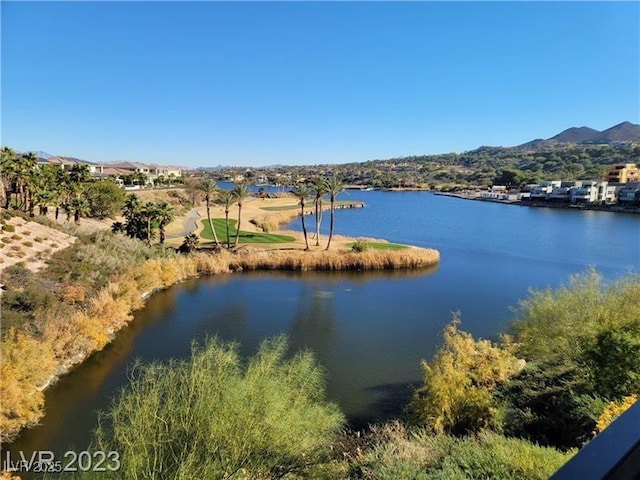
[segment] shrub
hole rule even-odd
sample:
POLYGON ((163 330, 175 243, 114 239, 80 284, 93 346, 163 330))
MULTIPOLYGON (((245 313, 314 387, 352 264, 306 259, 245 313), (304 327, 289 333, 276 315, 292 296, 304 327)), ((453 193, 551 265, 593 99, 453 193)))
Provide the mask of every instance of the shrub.
POLYGON ((23 229, 22 234, 25 236, 30 236, 31 234, 31 232, 29 231, 24 231, 23 229))
MULTIPOLYGON (((330 459, 332 446, 342 426, 343 417, 335 405, 326 402, 324 395, 324 375, 309 352, 301 353, 289 360, 284 359, 287 347, 282 338, 263 342, 258 352, 246 365, 242 364, 235 347, 212 339, 202 347, 194 346, 191 359, 187 361, 175 361, 168 365, 156 364, 136 367, 129 388, 120 395, 108 415, 113 428, 105 428, 104 420, 96 433, 95 448, 120 451, 122 469, 113 478, 222 478, 238 471, 243 478, 277 478, 292 474, 314 479, 314 470, 330 459)), ((95 478, 108 478, 110 473, 100 472, 95 478)))
POLYGON ((2 224, 2 230, 8 232, 15 232, 15 227, 12 225, 8 224, 4 224, 3 226, 2 224))
POLYGON ((453 320, 444 330, 444 340, 430 363, 422 360, 423 385, 415 391, 410 407, 414 416, 418 421, 427 425, 436 433, 451 433, 460 434, 479 431, 488 427, 500 427, 499 410, 493 398, 493 392, 502 383, 522 369, 522 364, 511 352, 511 348, 495 346, 486 340, 474 340, 471 334, 458 330, 459 318, 456 314, 453 320))
POLYGON ((635 403, 638 399, 638 395, 630 395, 617 402, 609 402, 596 422, 597 431, 599 432, 603 431, 606 427, 635 403))
POLYGON ((528 359, 551 361, 555 359, 569 359, 578 360, 600 332, 610 326, 625 323, 634 318, 640 318, 640 276, 631 275, 608 285, 603 285, 601 278, 592 268, 585 273, 571 277, 568 285, 554 290, 535 291, 526 299, 520 303, 516 319, 513 325, 520 353, 528 359))
POLYGON ((37 235, 34 239, 34 241, 38 243, 41 243, 45 240, 42 237, 38 236, 37 235))
POLYGON ((30 247, 29 248, 33 246, 33 242, 29 241, 25 241, 24 243, 23 241, 23 245, 26 247, 30 247))
POLYGON ((570 362, 545 363, 529 363, 522 372, 500 387, 498 397, 505 401, 504 434, 525 438, 541 444, 564 449, 580 446, 591 437, 597 419, 605 405, 604 401, 592 394, 586 375, 570 362))
POLYGON ((640 394, 640 316, 623 323, 607 326, 597 333, 593 342, 584 352, 584 361, 593 382, 594 391, 608 399, 618 399, 627 395, 640 394))
POLYGON ((40 417, 44 399, 40 388, 53 372, 54 364, 51 351, 40 342, 32 338, 23 332, 10 328, 3 332, 1 349, 3 361, 0 365, 0 398, 2 398, 2 407, 0 411, 0 439, 3 443, 12 440, 17 430, 25 425, 34 425, 40 417))
POLYGON ((113 217, 121 208, 125 196, 123 190, 114 183, 110 181, 98 181, 92 183, 87 189, 86 194, 89 206, 90 216, 102 219, 109 217, 113 217))
POLYGON ((23 237, 17 234, 15 234, 11 236, 11 239, 16 240, 21 240, 22 238, 23 237))
POLYGON ((363 252, 369 249, 367 243, 359 240, 355 242, 354 242, 351 248, 353 252, 363 252))
POLYGON ((470 479, 546 479, 569 459, 573 452, 564 454, 554 449, 537 446, 524 440, 507 438, 497 434, 487 432, 480 435, 460 438, 443 435, 434 435, 424 429, 407 430, 401 423, 393 422, 380 427, 374 427, 365 442, 365 447, 352 463, 352 471, 356 478, 383 480, 410 479, 422 480, 437 479, 445 480, 470 479))
POLYGON ((2 243, 7 244, 12 242, 12 239, 9 237, 2 237, 0 240, 2 243))

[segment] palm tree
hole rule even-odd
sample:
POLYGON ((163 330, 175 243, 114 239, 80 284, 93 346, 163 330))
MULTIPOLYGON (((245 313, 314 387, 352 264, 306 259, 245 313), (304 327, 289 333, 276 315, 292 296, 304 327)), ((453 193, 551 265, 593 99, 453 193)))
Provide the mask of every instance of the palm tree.
POLYGON ((26 212, 32 209, 31 204, 31 194, 30 187, 33 182, 33 177, 35 174, 35 168, 37 163, 37 159, 33 153, 27 153, 16 158, 16 167, 15 171, 16 175, 16 180, 19 197, 18 208, 22 209, 26 212))
POLYGON ((151 202, 147 202, 140 210, 140 215, 146 223, 146 241, 148 246, 150 246, 153 233, 152 228, 152 222, 157 220, 158 211, 155 203, 151 202))
POLYGON ((218 246, 219 244, 218 238, 211 218, 210 211, 210 205, 213 198, 219 192, 214 180, 202 180, 197 189, 204 193, 206 206, 207 216, 208 220, 212 233, 214 241, 215 246, 218 246))
POLYGON ((56 204, 55 215, 55 219, 57 222, 59 215, 60 207, 64 207, 65 203, 69 203, 71 193, 70 186, 71 182, 69 174, 61 168, 57 168, 54 178, 55 186, 55 200, 56 204))
POLYGON ((126 222, 124 228, 127 235, 132 238, 145 239, 144 225, 142 225, 141 213, 142 205, 139 198, 136 194, 129 194, 125 199, 124 204, 122 209, 123 215, 126 219, 126 222))
POLYGON ((54 165, 42 165, 36 172, 33 179, 33 204, 39 207, 39 215, 47 215, 49 206, 56 199, 56 175, 60 168, 54 165))
POLYGON ((16 182, 17 174, 16 155, 14 151, 7 147, 2 147, 0 161, 0 181, 2 184, 2 192, 4 195, 5 210, 9 208, 11 203, 11 194, 15 191, 14 187, 16 182))
POLYGON ((159 234, 160 244, 164 246, 165 236, 165 229, 166 225, 172 221, 174 217, 174 211, 173 207, 166 202, 162 201, 156 205, 156 218, 158 222, 159 230, 159 234))
POLYGON ((250 193, 245 183, 236 184, 232 190, 233 197, 238 206, 238 221, 236 226, 237 230, 236 233, 235 246, 237 246, 239 242, 240 231, 241 223, 241 213, 243 202, 250 194, 250 193))
POLYGON ((225 217, 226 232, 227 244, 227 248, 230 249, 229 222, 229 218, 230 208, 235 202, 235 197, 232 191, 228 190, 222 190, 219 195, 216 202, 224 207, 225 217))
POLYGON ((191 233, 184 237, 183 242, 179 248, 179 251, 185 253, 189 253, 197 248, 199 244, 199 238, 195 234, 191 233))
POLYGON ((335 203, 337 195, 344 189, 344 185, 342 180, 340 176, 334 174, 333 176, 329 178, 326 182, 327 192, 330 197, 330 230, 329 237, 327 245, 326 250, 329 250, 333 234, 334 227, 335 207, 335 203))
POLYGON ((70 178, 72 182, 77 183, 83 183, 87 182, 90 178, 90 171, 88 165, 82 164, 77 164, 72 166, 69 172, 70 178))
POLYGON ((322 199, 325 193, 327 193, 327 187, 325 179, 321 176, 317 176, 313 181, 312 185, 314 194, 315 212, 315 232, 316 246, 320 245, 319 241, 320 237, 320 227, 322 219, 322 199))
POLYGON ((70 206, 70 212, 72 211, 74 215, 74 219, 75 223, 79 223, 80 216, 86 215, 89 209, 89 205, 86 199, 81 197, 77 197, 71 201, 70 206))
POLYGON ((298 184, 292 191, 294 196, 299 199, 301 208, 301 219, 304 237, 306 246, 305 250, 310 250, 309 246, 308 241, 304 215, 304 211, 306 199, 311 195, 311 191, 307 185, 303 184, 298 184))

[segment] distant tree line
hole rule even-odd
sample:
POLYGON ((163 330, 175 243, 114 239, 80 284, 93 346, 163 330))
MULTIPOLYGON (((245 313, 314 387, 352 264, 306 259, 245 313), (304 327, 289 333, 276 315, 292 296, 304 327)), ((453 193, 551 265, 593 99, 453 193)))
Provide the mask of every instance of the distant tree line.
POLYGON ((124 193, 112 177, 101 180, 92 180, 87 165, 73 165, 68 171, 56 165, 38 165, 35 155, 31 153, 18 154, 6 146, 1 149, 0 171, 1 193, 4 207, 18 209, 32 216, 39 215, 47 215, 50 208, 55 208, 55 220, 59 218, 60 213, 64 212, 67 222, 73 216, 75 223, 85 216, 101 219, 114 216, 119 210, 124 199, 124 193))
POLYGON ((505 184, 505 180, 510 180, 510 185, 516 187, 545 180, 603 180, 610 165, 617 163, 640 163, 640 145, 634 144, 614 145, 569 145, 532 149, 496 147, 483 147, 462 153, 411 156, 336 165, 286 166, 275 168, 262 168, 250 170, 238 168, 224 169, 217 172, 219 179, 239 175, 254 177, 260 171, 270 184, 275 184, 297 177, 312 177, 320 173, 334 173, 340 175, 346 184, 362 185, 380 188, 398 188, 452 186, 487 186, 495 184, 505 184))

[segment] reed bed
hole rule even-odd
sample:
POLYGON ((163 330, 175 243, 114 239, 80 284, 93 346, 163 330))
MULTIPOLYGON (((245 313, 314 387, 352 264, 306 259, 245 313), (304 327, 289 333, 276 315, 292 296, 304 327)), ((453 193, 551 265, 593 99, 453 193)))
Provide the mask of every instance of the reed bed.
POLYGON ((261 215, 259 215, 249 221, 265 233, 269 233, 277 231, 281 226, 290 222, 298 216, 299 216, 300 208, 293 210, 279 211, 261 215))
POLYGON ((293 250, 289 251, 264 251, 246 252, 229 257, 229 270, 233 271, 244 270, 278 270, 301 271, 338 271, 342 270, 359 271, 389 269, 410 269, 428 267, 436 264, 439 260, 439 252, 431 249, 408 248, 394 251, 389 250, 383 251, 372 250, 363 252, 341 251, 325 251, 309 252, 293 250))

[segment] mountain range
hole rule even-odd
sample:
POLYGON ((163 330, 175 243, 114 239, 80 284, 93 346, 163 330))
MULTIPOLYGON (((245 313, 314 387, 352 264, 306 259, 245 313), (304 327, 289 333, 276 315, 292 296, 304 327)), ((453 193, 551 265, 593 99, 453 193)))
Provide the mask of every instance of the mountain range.
POLYGON ((517 148, 530 149, 552 147, 568 143, 588 145, 601 144, 630 143, 640 143, 640 125, 626 121, 605 130, 599 131, 586 126, 578 127, 571 127, 548 139, 536 139, 518 146, 517 148))

